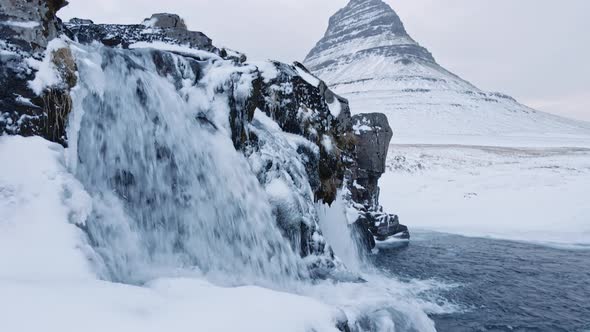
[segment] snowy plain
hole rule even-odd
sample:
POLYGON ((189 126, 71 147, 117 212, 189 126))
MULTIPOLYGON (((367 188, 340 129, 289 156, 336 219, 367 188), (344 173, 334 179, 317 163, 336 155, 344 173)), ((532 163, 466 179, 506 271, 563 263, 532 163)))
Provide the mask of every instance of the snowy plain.
POLYGON ((399 214, 401 220, 413 229, 445 232, 468 236, 487 237, 529 242, 569 249, 590 249, 590 149, 583 147, 526 147, 408 144, 404 145, 391 145, 388 156, 387 171, 381 179, 381 201, 388 210, 399 214))

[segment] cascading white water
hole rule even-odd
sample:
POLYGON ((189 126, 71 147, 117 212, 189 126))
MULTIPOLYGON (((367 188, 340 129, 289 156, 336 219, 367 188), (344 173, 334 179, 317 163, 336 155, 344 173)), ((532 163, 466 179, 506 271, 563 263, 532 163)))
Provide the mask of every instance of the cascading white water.
MULTIPOLYGON (((238 283, 270 281, 274 284, 306 276, 300 259, 282 237, 276 225, 265 193, 252 173, 246 160, 233 146, 229 126, 228 96, 220 89, 232 79, 232 72, 223 69, 223 61, 193 60, 161 51, 161 59, 173 74, 160 75, 154 61, 155 50, 119 50, 95 45, 73 47, 79 70, 79 82, 73 94, 74 107, 70 125, 70 167, 94 198, 94 211, 87 224, 89 239, 103 260, 104 277, 116 281, 140 283, 156 277, 200 272, 238 283)), ((247 92, 250 87, 245 81, 236 89, 247 92)))
POLYGON ((351 230, 346 212, 346 204, 340 192, 336 200, 329 206, 320 202, 316 204, 316 208, 319 218, 320 225, 324 235, 329 241, 335 253, 344 263, 349 269, 356 273, 361 273, 366 264, 363 260, 362 254, 360 251, 360 247, 356 240, 354 235, 351 230))
POLYGON ((331 207, 317 205, 316 212, 327 239, 348 267, 368 282, 335 283, 331 281, 297 282, 308 277, 306 265, 277 227, 268 195, 262 188, 246 158, 234 148, 229 124, 231 97, 249 93, 251 78, 241 79, 239 75, 248 75, 247 68, 240 72, 233 64, 224 66, 224 61, 198 60, 155 50, 120 50, 97 45, 83 46, 72 44, 72 49, 78 65, 78 84, 72 93, 74 105, 69 124, 69 166, 93 198, 93 211, 85 226, 90 242, 98 255, 96 266, 104 279, 139 284, 162 277, 202 274, 216 282, 235 284, 260 284, 309 296, 344 310, 354 331, 435 331, 423 308, 432 305, 417 299, 417 294, 428 287, 407 285, 367 269, 350 234, 346 220, 346 208, 341 196, 331 207))

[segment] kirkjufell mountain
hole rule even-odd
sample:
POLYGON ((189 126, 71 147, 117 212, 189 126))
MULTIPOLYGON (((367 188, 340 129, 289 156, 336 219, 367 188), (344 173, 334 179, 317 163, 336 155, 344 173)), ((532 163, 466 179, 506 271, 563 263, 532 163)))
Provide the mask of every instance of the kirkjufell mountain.
POLYGON ((590 136, 590 124, 572 120, 537 111, 521 104, 508 95, 484 91, 439 65, 431 53, 408 34, 400 18, 389 5, 380 0, 351 0, 348 5, 331 17, 326 34, 308 54, 304 63, 314 74, 326 81, 335 92, 349 99, 352 110, 360 112, 382 112, 387 115, 397 142, 418 143, 462 143, 467 142, 488 143, 499 139, 509 143, 526 137, 530 142, 548 138, 562 140, 590 136))

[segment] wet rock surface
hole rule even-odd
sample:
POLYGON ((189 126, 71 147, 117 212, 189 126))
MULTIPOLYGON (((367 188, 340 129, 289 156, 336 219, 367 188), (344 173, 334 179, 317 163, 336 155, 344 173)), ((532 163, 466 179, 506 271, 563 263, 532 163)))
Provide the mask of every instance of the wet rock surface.
POLYGON ((16 134, 26 136, 38 135, 62 144, 66 145, 65 128, 65 119, 70 110, 68 88, 74 85, 75 69, 72 64, 71 54, 65 51, 51 52, 50 56, 55 60, 61 74, 67 77, 63 85, 50 87, 42 91, 34 92, 31 88, 29 82, 34 79, 34 75, 43 57, 49 42, 63 32, 63 26, 61 22, 56 16, 56 12, 68 3, 62 0, 57 0, 34 2, 28 2, 16 0, 0 0, 0 87, 0 134, 16 134))
POLYGON ((56 12, 68 3, 64 0, 31 1, 11 0, 0 0, 0 36, 2 40, 10 44, 17 45, 22 51, 31 52, 42 52, 47 45, 49 41, 57 37, 63 30, 60 20, 56 16, 56 12))
POLYGON ((349 186, 352 198, 356 205, 360 215, 357 223, 362 226, 358 228, 370 230, 361 234, 365 244, 370 244, 370 248, 374 247, 372 239, 368 238, 371 234, 377 241, 384 241, 393 236, 406 239, 410 236, 407 227, 400 224, 398 216, 386 213, 379 203, 379 188, 378 183, 379 179, 386 170, 386 163, 389 144, 393 136, 392 130, 385 115, 380 113, 369 113, 352 116, 353 130, 355 137, 355 149, 357 160, 355 167, 351 168, 354 180, 349 186))
POLYGON ((330 204, 335 200, 338 188, 342 186, 347 165, 353 157, 354 147, 351 143, 352 139, 350 112, 346 100, 336 98, 322 81, 316 78, 310 79, 312 77, 301 64, 290 65, 274 62, 273 66, 276 73, 275 77, 262 82, 262 86, 255 106, 279 124, 281 129, 288 133, 302 136, 316 145, 317 152, 303 146, 299 148, 300 153, 306 154, 307 165, 315 194, 315 198, 330 204), (338 117, 334 116, 327 101, 326 96, 331 98, 332 104, 338 103, 338 107, 341 111, 338 117))

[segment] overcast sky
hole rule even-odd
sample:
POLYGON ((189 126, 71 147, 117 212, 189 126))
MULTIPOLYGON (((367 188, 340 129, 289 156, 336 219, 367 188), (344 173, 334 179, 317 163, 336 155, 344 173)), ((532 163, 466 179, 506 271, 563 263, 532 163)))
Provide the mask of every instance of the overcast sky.
MULTIPOLYGON (((485 90, 505 92, 532 107, 545 111, 590 121, 590 0, 584 0, 385 0, 397 11, 411 36, 430 50, 441 65, 485 90)), ((138 23, 155 12, 171 12, 181 14, 191 30, 202 31, 212 38, 217 46, 224 46, 244 52, 252 59, 276 59, 288 62, 302 59, 324 33, 331 15, 346 4, 347 0, 102 0, 70 0, 70 4, 58 14, 63 19, 78 17, 89 18, 98 23, 138 23)))

